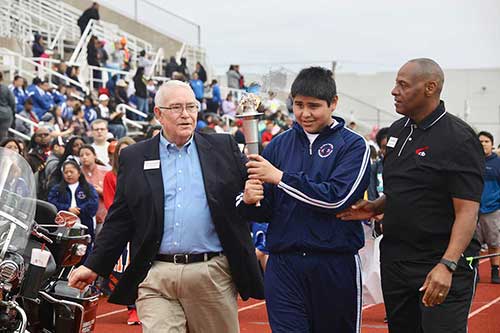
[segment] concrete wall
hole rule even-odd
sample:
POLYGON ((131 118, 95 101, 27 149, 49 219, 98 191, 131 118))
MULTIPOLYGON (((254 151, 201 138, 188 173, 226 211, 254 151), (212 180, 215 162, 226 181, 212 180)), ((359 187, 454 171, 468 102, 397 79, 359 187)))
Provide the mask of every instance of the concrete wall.
MULTIPOLYGON (((0 47, 6 48, 14 52, 21 53, 22 55, 22 48, 18 40, 14 38, 2 37, 0 37, 0 47)), ((28 50, 30 55, 31 55, 31 45, 27 45, 29 46, 26 46, 26 50, 28 50)))
MULTIPOLYGON (((177 51, 181 48, 182 42, 165 35, 153 29, 111 9, 104 7, 101 3, 99 11, 101 20, 118 25, 123 30, 138 37, 150 42, 155 50, 161 47, 164 49, 165 58, 175 55, 177 51)), ((81 9, 82 11, 90 7, 93 1, 87 0, 63 0, 68 4, 74 7, 81 9)))

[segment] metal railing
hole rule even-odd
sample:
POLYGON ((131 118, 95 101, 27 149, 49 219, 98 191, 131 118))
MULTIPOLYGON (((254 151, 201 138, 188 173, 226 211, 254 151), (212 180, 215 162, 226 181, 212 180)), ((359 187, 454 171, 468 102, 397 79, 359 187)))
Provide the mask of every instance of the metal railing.
POLYGON ((10 128, 9 127, 8 131, 13 134, 20 137, 25 140, 27 141, 31 140, 31 137, 14 129, 10 128))
POLYGON ((116 110, 122 113, 123 113, 123 115, 122 119, 125 125, 129 125, 138 129, 140 131, 135 133, 130 133, 127 128, 127 135, 135 135, 139 134, 141 135, 145 134, 144 132, 145 124, 147 124, 143 121, 135 121, 127 118, 126 116, 126 112, 129 111, 146 119, 147 115, 140 111, 134 108, 129 105, 123 103, 116 106, 116 110))
POLYGON ((156 67, 157 69, 158 67, 158 73, 162 73, 162 65, 164 57, 164 52, 163 48, 159 48, 156 53, 155 56, 155 57, 151 66, 149 73, 145 73, 148 77, 152 77, 154 75, 156 67))
MULTIPOLYGON (((64 40, 68 38, 66 35, 67 29, 52 18, 48 16, 47 12, 39 9, 32 8, 27 5, 25 0, 3 0, 0 5, 2 9, 3 19, 7 21, 6 27, 9 26, 13 36, 25 42, 30 42, 33 38, 34 33, 38 33, 47 39, 47 51, 53 51, 56 46, 61 57, 64 57, 64 40)), ((24 49, 22 54, 27 55, 24 49)))
POLYGON ((95 83, 100 83, 104 87, 112 76, 116 74, 126 77, 131 78, 131 72, 124 71, 110 68, 93 66, 88 65, 87 77, 88 81, 90 87, 93 87, 95 83), (94 78, 94 71, 98 71, 101 72, 101 78, 94 78))
MULTIPOLYGON (((11 80, 13 79, 16 73, 27 78, 33 78, 36 76, 43 77, 47 76, 51 82, 54 76, 70 84, 80 88, 88 94, 90 90, 88 87, 81 83, 63 75, 56 71, 48 67, 38 63, 29 58, 24 57, 20 54, 4 48, 0 48, 0 53, 1 63, 8 68, 9 75, 11 80), (37 72, 34 68, 38 68, 37 72)), ((51 62, 55 62, 58 60, 51 60, 51 62)))
POLYGON ((201 45, 201 26, 195 22, 170 11, 155 3, 157 1, 139 0, 134 1, 135 7, 127 6, 127 1, 106 0, 99 2, 120 14, 139 22, 146 22, 149 27, 162 33, 162 34, 174 39, 197 45, 201 45))
POLYGON ((26 134, 19 131, 15 129, 11 128, 8 129, 9 132, 22 138, 29 141, 34 133, 35 132, 35 128, 39 125, 35 122, 16 113, 15 118, 17 120, 19 120, 29 125, 30 130, 29 135, 26 134))
MULTIPOLYGON (((64 47, 74 47, 74 44, 65 44, 66 40, 76 41, 80 40, 80 31, 77 25, 77 21, 83 11, 61 1, 51 0, 3 0, 2 3, 6 8, 10 8, 15 12, 30 18, 31 22, 29 30, 32 32, 36 31, 48 37, 49 49, 53 49, 57 44, 61 59, 64 55, 64 47)), ((152 50, 152 44, 124 30, 120 29, 118 25, 102 21, 97 21, 92 28, 91 33, 101 39, 104 39, 111 42, 119 39, 124 36, 127 40, 127 46, 131 52, 137 53, 144 49, 150 54, 152 50)), ((85 43, 82 47, 86 47, 85 43)))
POLYGON ((136 109, 129 105, 123 103, 116 106, 116 108, 117 110, 126 114, 126 111, 129 111, 133 113, 146 119, 148 115, 136 109))

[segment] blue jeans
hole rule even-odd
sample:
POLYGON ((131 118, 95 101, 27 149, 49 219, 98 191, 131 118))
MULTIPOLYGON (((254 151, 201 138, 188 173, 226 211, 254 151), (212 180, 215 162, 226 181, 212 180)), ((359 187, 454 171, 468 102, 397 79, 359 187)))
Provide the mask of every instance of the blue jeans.
POLYGON ((119 139, 125 136, 126 134, 126 128, 121 124, 108 124, 108 128, 115 138, 119 139))
POLYGON ((137 109, 142 112, 146 114, 149 114, 149 109, 148 102, 147 98, 143 98, 139 97, 136 96, 137 102, 137 109))

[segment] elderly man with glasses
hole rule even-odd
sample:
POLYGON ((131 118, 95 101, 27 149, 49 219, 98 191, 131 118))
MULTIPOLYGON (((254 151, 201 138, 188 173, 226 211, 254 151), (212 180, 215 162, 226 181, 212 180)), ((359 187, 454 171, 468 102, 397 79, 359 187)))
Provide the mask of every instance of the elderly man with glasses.
POLYGON ((194 133, 199 105, 189 85, 173 80, 161 86, 155 98, 155 116, 162 126, 161 134, 126 148, 121 152, 116 194, 102 231, 97 239, 94 251, 85 264, 70 274, 70 285, 81 289, 96 279, 97 275, 107 276, 127 243, 131 242, 131 262, 109 301, 122 304, 136 304, 144 332, 180 332, 227 333, 238 332, 237 293, 245 300, 249 298, 263 298, 263 285, 247 222, 237 214, 234 199, 244 185, 246 177, 245 159, 230 135, 194 133))

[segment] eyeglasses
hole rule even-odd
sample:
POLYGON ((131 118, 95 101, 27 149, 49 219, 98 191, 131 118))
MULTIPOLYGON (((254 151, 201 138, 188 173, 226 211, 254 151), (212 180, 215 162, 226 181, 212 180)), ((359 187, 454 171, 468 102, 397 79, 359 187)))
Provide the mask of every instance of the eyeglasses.
POLYGON ((168 107, 157 106, 161 110, 165 109, 175 114, 180 114, 185 110, 189 113, 194 114, 192 113, 197 113, 199 109, 199 105, 194 103, 192 104, 184 104, 186 105, 180 104, 175 104, 168 107))

